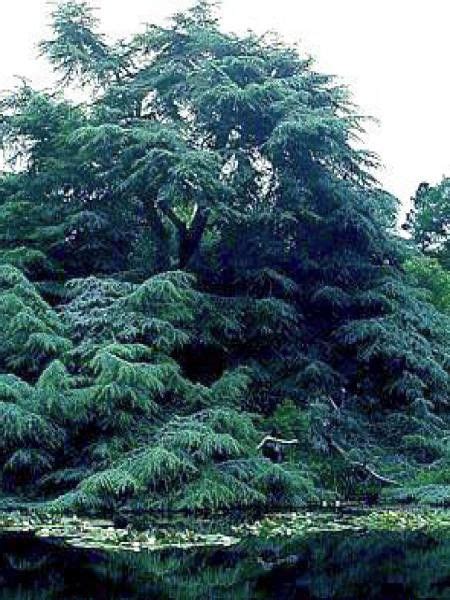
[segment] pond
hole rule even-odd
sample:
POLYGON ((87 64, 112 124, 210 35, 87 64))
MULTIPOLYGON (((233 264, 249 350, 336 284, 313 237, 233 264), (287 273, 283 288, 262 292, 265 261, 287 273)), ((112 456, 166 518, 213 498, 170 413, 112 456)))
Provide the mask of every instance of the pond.
MULTIPOLYGON (((31 530, 21 531, 8 527, 0 535, 0 600, 79 600, 228 598, 232 599, 351 598, 377 599, 450 598, 450 529, 444 514, 444 527, 430 526, 435 521, 412 520, 400 521, 392 517, 393 526, 387 526, 386 516, 370 521, 376 525, 368 527, 357 520, 329 514, 327 519, 313 517, 308 519, 309 527, 304 526, 305 518, 277 517, 242 528, 223 525, 231 537, 218 539, 206 532, 203 544, 186 532, 180 537, 171 537, 172 544, 154 544, 154 549, 126 546, 106 549, 88 540, 85 544, 78 538, 31 530)), ((203 524, 200 529, 211 532, 211 525, 203 524)))

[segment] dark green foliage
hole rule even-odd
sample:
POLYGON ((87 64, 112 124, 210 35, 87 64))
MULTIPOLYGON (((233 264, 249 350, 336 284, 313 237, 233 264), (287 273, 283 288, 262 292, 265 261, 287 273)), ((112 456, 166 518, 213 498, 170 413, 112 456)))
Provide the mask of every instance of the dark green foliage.
POLYGON ((98 33, 95 15, 86 3, 64 2, 53 13, 53 38, 40 46, 62 78, 61 86, 82 85, 87 99, 76 107, 60 95, 34 91, 25 85, 3 98, 0 117, 2 148, 9 168, 0 176, 0 382, 5 446, 0 455, 5 486, 54 500, 54 506, 68 510, 93 510, 123 506, 151 509, 215 510, 241 506, 287 506, 319 497, 321 484, 347 495, 379 483, 373 471, 407 480, 443 459, 441 439, 446 436, 450 325, 444 300, 417 287, 412 271, 422 286, 430 287, 411 257, 405 274, 406 243, 395 235, 396 200, 378 188, 369 172, 378 160, 355 146, 364 128, 344 88, 314 70, 314 64, 275 38, 222 34, 211 4, 202 1, 164 27, 151 26, 125 43, 110 44, 98 33), (263 457, 257 445, 266 433, 300 439, 278 465, 263 457))

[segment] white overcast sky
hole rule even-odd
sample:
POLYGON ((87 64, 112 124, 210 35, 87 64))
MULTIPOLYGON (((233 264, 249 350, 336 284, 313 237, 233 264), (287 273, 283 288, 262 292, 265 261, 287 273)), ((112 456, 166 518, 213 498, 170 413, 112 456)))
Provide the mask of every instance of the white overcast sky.
MULTIPOLYGON (((314 55, 319 69, 338 75, 341 81, 348 84, 362 113, 371 115, 379 119, 379 125, 370 127, 366 137, 366 146, 380 155, 384 167, 379 174, 380 181, 406 204, 420 182, 424 180, 434 182, 450 172, 450 82, 449 69, 450 47, 450 0, 222 0, 222 21, 225 29, 236 31, 254 30, 258 32, 277 30, 289 41, 299 41, 305 52, 314 55)), ((0 90, 14 85, 14 76, 25 76, 40 88, 50 82, 48 65, 42 60, 37 60, 36 43, 47 35, 49 4, 44 0, 1 0, 0 43, 0 90)), ((161 22, 172 13, 191 4, 188 0, 95 0, 104 32, 114 37, 124 37, 140 29, 144 22, 161 22)))

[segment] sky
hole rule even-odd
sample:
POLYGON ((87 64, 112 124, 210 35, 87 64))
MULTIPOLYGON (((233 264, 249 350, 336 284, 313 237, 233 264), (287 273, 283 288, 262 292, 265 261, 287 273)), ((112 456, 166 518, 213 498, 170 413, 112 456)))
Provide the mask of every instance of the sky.
MULTIPOLYGON (((364 141, 365 147, 378 153, 383 166, 378 175, 381 185, 399 197, 406 211, 411 196, 421 181, 438 182, 444 174, 450 175, 450 80, 448 72, 450 45, 448 26, 450 19, 450 0, 222 0, 221 16, 224 29, 235 32, 276 30, 289 42, 299 42, 301 52, 315 57, 318 69, 337 76, 340 82, 348 85, 361 114, 374 116, 378 122, 369 126, 364 141)), ((0 27, 0 90, 9 89, 16 83, 18 76, 24 76, 39 88, 52 82, 49 65, 37 56, 37 43, 48 34, 50 4, 45 0, 3 0, 0 27)), ((94 0, 103 31, 112 38, 125 37, 140 30, 146 22, 163 22, 170 14, 190 5, 190 0, 94 0)))

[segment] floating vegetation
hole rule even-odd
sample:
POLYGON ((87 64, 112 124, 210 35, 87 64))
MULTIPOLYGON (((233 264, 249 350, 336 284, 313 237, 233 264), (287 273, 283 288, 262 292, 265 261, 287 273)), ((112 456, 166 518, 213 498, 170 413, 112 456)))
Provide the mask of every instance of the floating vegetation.
POLYGON ((332 532, 357 530, 366 531, 378 531, 382 530, 395 531, 407 530, 412 531, 442 529, 450 529, 450 511, 442 510, 416 511, 417 510, 391 509, 374 510, 355 513, 317 513, 313 512, 280 514, 269 515, 260 520, 250 524, 246 523, 233 528, 235 535, 252 535, 260 537, 288 537, 323 532, 332 532))
POLYGON ((129 526, 125 528, 116 527, 112 521, 98 519, 94 520, 82 519, 75 516, 71 517, 63 517, 59 519, 37 515, 26 516, 18 513, 0 515, 0 532, 17 533, 31 533, 39 538, 46 538, 62 540, 73 547, 100 549, 113 551, 118 550, 126 551, 159 550, 167 547, 188 549, 194 547, 217 546, 230 546, 238 543, 241 539, 229 535, 196 533, 187 529, 174 532, 163 529, 149 529, 141 531, 129 526))
POLYGON ((38 538, 59 540, 73 547, 97 549, 107 551, 154 551, 169 548, 189 549, 203 547, 227 547, 236 545, 248 538, 295 538, 320 533, 349 531, 426 531, 450 529, 450 511, 442 510, 421 511, 392 508, 377 510, 361 510, 347 513, 343 512, 298 512, 270 514, 261 519, 234 525, 223 524, 225 532, 205 532, 183 527, 178 523, 176 529, 163 527, 149 521, 147 528, 139 529, 132 526, 118 527, 110 520, 83 519, 75 516, 58 518, 33 514, 26 515, 19 513, 0 514, 0 532, 13 533, 30 533, 38 538))

